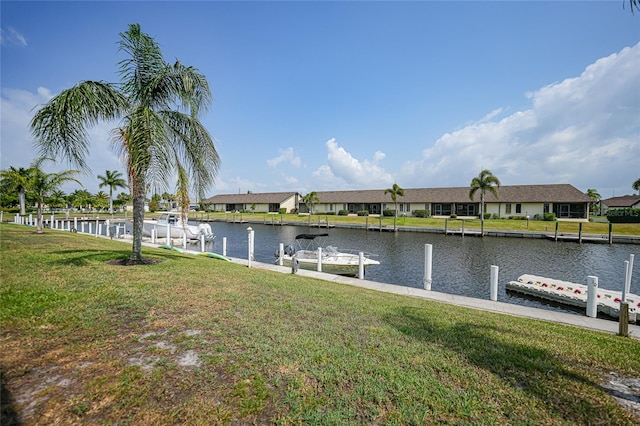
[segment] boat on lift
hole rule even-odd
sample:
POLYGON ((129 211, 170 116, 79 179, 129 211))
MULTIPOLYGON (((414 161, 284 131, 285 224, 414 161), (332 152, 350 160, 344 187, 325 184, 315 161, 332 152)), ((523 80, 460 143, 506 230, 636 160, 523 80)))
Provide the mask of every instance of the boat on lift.
POLYGON ((212 241, 215 237, 210 225, 206 223, 201 223, 197 225, 192 225, 182 220, 182 215, 177 212, 166 212, 160 214, 157 220, 143 220, 143 236, 151 236, 153 230, 155 229, 156 238, 166 238, 169 231, 172 238, 182 238, 183 234, 186 234, 187 239, 194 240, 199 240, 203 234, 206 241, 212 241))
MULTIPOLYGON (((288 244, 284 249, 281 255, 279 250, 275 253, 276 259, 276 264, 280 264, 280 260, 282 260, 282 264, 289 267, 297 265, 297 267, 304 269, 318 271, 318 254, 320 253, 321 272, 339 275, 350 276, 358 276, 360 261, 359 253, 352 250, 339 250, 335 247, 331 245, 322 247, 322 237, 328 237, 327 233, 322 234, 298 234, 295 239, 295 244, 288 244)), ((380 264, 380 262, 371 258, 372 254, 366 253, 363 259, 363 265, 365 269, 370 266, 380 264)))

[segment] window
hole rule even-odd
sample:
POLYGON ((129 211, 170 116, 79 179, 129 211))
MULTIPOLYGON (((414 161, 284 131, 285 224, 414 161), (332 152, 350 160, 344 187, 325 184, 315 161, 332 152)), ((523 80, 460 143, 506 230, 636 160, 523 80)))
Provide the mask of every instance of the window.
POLYGON ((511 208, 512 210, 511 203, 507 203, 506 205, 505 203, 505 213, 507 214, 511 214, 511 208))
POLYGON ((516 206, 516 214, 521 214, 521 207, 522 207, 520 203, 517 203, 516 206))
POLYGON ((543 213, 549 213, 549 203, 544 203, 543 208, 543 213))

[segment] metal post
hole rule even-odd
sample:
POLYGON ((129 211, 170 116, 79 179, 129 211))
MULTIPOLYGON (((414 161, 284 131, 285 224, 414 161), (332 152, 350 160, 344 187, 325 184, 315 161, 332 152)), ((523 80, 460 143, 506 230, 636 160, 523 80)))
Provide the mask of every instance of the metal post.
POLYGON ((598 277, 594 276, 588 276, 587 287, 587 301, 586 316, 594 318, 597 316, 597 297, 598 281, 598 277))
POLYGON ((200 241, 201 253, 204 253, 205 249, 205 238, 204 234, 200 234, 200 241))
POLYGON ((173 241, 171 237, 171 226, 168 222, 167 224, 166 229, 166 243, 170 245, 171 246, 173 246, 173 241))
POLYGON ((279 243, 279 249, 278 254, 279 252, 278 262, 279 266, 283 266, 284 247, 284 243, 279 243))
POLYGON ((431 290, 432 278, 432 244, 425 244, 425 255, 424 268, 423 285, 425 290, 431 290))
POLYGON ((449 219, 445 218, 445 223, 444 234, 447 235, 448 227, 448 220, 449 219))
POLYGON ((99 220, 97 219, 96 218, 96 224, 95 235, 97 238, 98 234, 99 224, 99 220))
POLYGON ((318 272, 322 272, 322 247, 318 247, 317 252, 317 270, 318 272))
POLYGON ((358 278, 360 279, 364 279, 364 254, 363 252, 359 252, 359 263, 358 278))
POLYGON ((223 244, 222 255, 225 256, 227 255, 227 237, 223 237, 223 244))
POLYGON ((498 281, 499 267, 495 265, 491 265, 490 292, 490 299, 493 301, 497 301, 498 285, 498 281))
POLYGON ((112 238, 111 232, 110 229, 110 220, 108 219, 105 220, 106 231, 106 235, 108 238, 112 238))
POLYGON ((97 225, 96 229, 97 227, 96 237, 100 235, 102 235, 102 228, 103 224, 98 222, 97 221, 97 225))
POLYGON ((465 233, 465 223, 464 219, 462 219, 461 236, 464 237, 465 233))
POLYGON ((559 223, 556 219, 555 228, 555 234, 554 239, 557 243, 558 237, 558 231, 559 223))
POLYGON ((78 227, 77 217, 78 216, 74 217, 74 228, 76 231, 77 233, 78 227))
POLYGON ((183 230, 182 235, 182 243, 183 249, 186 249, 187 247, 187 240, 186 231, 183 230))

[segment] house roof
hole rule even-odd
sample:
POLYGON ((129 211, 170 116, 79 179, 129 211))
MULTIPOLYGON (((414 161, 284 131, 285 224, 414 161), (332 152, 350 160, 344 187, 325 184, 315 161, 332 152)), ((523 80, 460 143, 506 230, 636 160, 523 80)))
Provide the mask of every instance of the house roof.
POLYGON ((632 207, 640 202, 640 195, 626 195, 624 196, 614 197, 606 199, 601 200, 603 204, 604 204, 610 208, 621 207, 632 207))
MULTIPOLYGON (((547 185, 522 185, 502 186, 497 189, 498 198, 490 192, 485 193, 485 202, 590 202, 591 200, 588 196, 569 184, 551 184, 547 185)), ((470 187, 450 187, 448 188, 424 188, 404 189, 405 195, 397 198, 397 202, 412 203, 428 202, 435 203, 467 203, 480 201, 480 193, 476 192, 472 201, 469 197, 470 187)), ((383 189, 378 190, 344 191, 336 191, 318 192, 319 203, 388 203, 392 200, 390 194, 385 194, 383 189)))
POLYGON ((299 193, 294 192, 274 192, 270 193, 257 193, 235 194, 219 194, 201 201, 204 203, 223 204, 264 204, 271 203, 275 204, 282 203, 299 193))
MULTIPOLYGON (((516 202, 520 203, 545 202, 559 202, 580 203, 592 201, 588 196, 569 184, 548 184, 544 185, 520 185, 502 186, 497 188, 498 198, 489 192, 485 194, 485 202, 516 202)), ((467 203, 480 201, 480 195, 477 191, 472 201, 469 197, 470 187, 451 187, 447 188, 420 188, 404 189, 405 195, 397 198, 397 202, 410 203, 467 203)), ((391 194, 386 194, 384 189, 367 190, 321 191, 316 193, 320 204, 345 203, 391 203, 391 194)), ((221 194, 203 200, 204 203, 227 204, 282 203, 299 193, 294 192, 276 192, 272 193, 221 194)))

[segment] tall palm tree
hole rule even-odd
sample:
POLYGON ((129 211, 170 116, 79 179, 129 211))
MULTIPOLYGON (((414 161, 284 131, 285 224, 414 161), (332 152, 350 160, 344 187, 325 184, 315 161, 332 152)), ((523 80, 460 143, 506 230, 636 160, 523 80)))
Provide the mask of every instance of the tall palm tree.
POLYGON ((640 178, 639 178, 632 184, 632 188, 638 192, 640 195, 640 178))
POLYGON ((592 200, 591 206, 591 210, 594 211, 597 204, 601 199, 601 195, 598 193, 597 189, 589 188, 587 191, 586 195, 592 200))
POLYGON ((109 213, 113 216, 113 190, 119 188, 127 188, 127 182, 123 179, 123 175, 119 171, 115 170, 114 171, 106 170, 104 176, 100 175, 97 176, 100 181, 99 188, 105 187, 105 186, 109 188, 109 213))
POLYGON ((198 196, 202 196, 206 188, 213 183, 221 163, 212 138, 198 118, 211 103, 211 94, 207 80, 196 68, 185 66, 177 60, 174 64, 165 63, 161 50, 154 39, 141 31, 139 24, 132 24, 126 32, 120 34, 119 50, 127 56, 119 63, 120 85, 87 80, 60 93, 36 113, 31 122, 31 128, 41 152, 51 156, 59 155, 82 168, 86 168, 85 160, 89 147, 86 127, 102 120, 120 119, 120 126, 112 132, 114 145, 126 168, 133 202, 133 244, 129 263, 142 263, 142 235, 145 198, 149 184, 167 186, 169 179, 177 174, 177 193, 188 192, 190 179, 198 196))
POLYGON ((30 171, 24 168, 15 168, 12 166, 5 170, 0 171, 0 177, 3 181, 9 191, 18 191, 20 211, 20 215, 25 215, 26 213, 25 199, 26 189, 30 171))
POLYGON ((499 188, 501 184, 499 179, 488 169, 483 169, 478 176, 472 179, 470 186, 469 198, 473 200, 474 196, 477 191, 480 191, 481 210, 480 214, 481 222, 481 236, 484 236, 484 200, 486 192, 488 191, 498 197, 497 188, 499 188))
POLYGON ((384 194, 391 194, 391 198, 394 203, 394 231, 396 230, 397 212, 397 197, 400 196, 404 196, 405 194, 404 189, 400 187, 397 183, 394 183, 392 187, 392 188, 385 189, 384 194))
POLYGON ((45 173, 40 167, 45 158, 40 158, 35 161, 29 169, 30 170, 27 187, 27 191, 35 197, 37 208, 37 220, 36 233, 43 233, 43 206, 46 198, 54 191, 58 190, 64 182, 72 181, 82 185, 74 176, 80 172, 77 170, 68 170, 56 173, 45 173))

